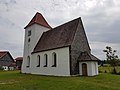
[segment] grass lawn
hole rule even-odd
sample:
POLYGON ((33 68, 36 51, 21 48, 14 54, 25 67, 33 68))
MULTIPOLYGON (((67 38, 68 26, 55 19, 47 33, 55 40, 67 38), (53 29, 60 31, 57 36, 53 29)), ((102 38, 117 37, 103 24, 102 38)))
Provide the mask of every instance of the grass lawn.
POLYGON ((98 76, 92 77, 84 77, 80 76, 68 77, 60 77, 48 76, 32 75, 24 74, 20 74, 19 71, 0 71, 0 90, 120 90, 120 75, 116 75, 104 73, 99 74, 98 76))

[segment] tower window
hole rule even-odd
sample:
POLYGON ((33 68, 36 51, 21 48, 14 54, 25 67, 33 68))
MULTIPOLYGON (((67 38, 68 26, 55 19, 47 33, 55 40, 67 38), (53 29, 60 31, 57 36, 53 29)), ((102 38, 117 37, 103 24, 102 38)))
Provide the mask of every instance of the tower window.
POLYGON ((27 59, 27 66, 25 67, 30 67, 30 56, 28 56, 27 59))
POLYGON ((32 30, 28 31, 28 36, 31 36, 31 31, 32 30))
POLYGON ((30 42, 30 38, 29 37, 28 42, 30 42))

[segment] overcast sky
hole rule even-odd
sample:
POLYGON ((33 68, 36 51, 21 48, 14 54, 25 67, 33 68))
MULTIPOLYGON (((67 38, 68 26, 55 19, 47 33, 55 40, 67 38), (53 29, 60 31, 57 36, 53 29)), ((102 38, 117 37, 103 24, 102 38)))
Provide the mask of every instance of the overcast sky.
POLYGON ((81 16, 84 26, 87 36, 92 52, 94 55, 101 59, 105 59, 105 55, 103 52, 103 48, 104 50, 106 46, 110 46, 114 49, 117 50, 117 54, 120 55, 120 0, 0 0, 0 50, 5 50, 10 51, 10 52, 14 58, 18 57, 23 55, 24 37, 24 28, 29 22, 36 12, 40 12, 45 18, 52 27, 55 27, 64 23, 68 21, 72 20, 81 16))

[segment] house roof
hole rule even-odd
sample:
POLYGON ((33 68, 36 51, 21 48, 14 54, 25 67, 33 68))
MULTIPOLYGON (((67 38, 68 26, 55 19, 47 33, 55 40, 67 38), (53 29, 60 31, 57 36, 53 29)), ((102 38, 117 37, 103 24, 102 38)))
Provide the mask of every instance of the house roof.
POLYGON ((8 66, 11 67, 16 67, 16 63, 12 63, 8 66))
POLYGON ((42 51, 47 50, 58 48, 65 47, 71 45, 74 39, 75 34, 77 29, 77 27, 81 20, 81 18, 76 18, 78 19, 75 19, 71 21, 57 27, 43 33, 35 48, 34 49, 33 53, 42 51))
POLYGON ((18 61, 22 61, 23 59, 23 57, 18 57, 14 60, 18 61))
POLYGON ((8 52, 9 51, 0 51, 0 58, 4 57, 8 52))
POLYGON ((10 51, 0 51, 0 58, 2 58, 8 54, 11 58, 13 61, 14 63, 14 60, 10 53, 8 52, 10 51))
POLYGON ((83 52, 79 55, 78 60, 79 61, 81 62, 82 61, 98 61, 99 59, 90 53, 88 52, 83 52))
POLYGON ((25 28, 25 29, 30 26, 34 24, 38 24, 51 29, 51 26, 50 26, 42 15, 41 13, 37 12, 35 15, 25 28))

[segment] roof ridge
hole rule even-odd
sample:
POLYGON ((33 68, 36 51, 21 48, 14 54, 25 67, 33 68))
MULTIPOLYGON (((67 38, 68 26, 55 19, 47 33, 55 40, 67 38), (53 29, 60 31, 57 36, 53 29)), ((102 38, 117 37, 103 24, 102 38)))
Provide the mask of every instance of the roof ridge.
POLYGON ((0 51, 1 52, 10 52, 8 51, 0 51))
POLYGON ((79 18, 73 19, 62 24, 53 28, 50 30, 44 32, 44 33, 49 32, 55 29, 67 24, 68 23, 81 19, 81 17, 77 17, 79 18))

